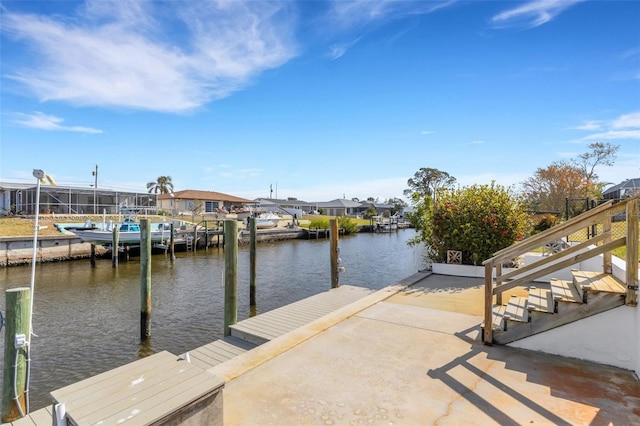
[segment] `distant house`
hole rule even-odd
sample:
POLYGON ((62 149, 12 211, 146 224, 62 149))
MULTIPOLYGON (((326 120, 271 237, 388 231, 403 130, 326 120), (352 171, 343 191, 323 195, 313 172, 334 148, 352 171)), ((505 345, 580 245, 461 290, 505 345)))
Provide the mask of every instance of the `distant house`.
POLYGON ((640 194, 640 178, 635 178, 633 179, 628 179, 621 183, 613 186, 609 188, 603 192, 603 200, 617 200, 631 197, 635 195, 640 194))
POLYGON ((343 199, 336 199, 331 201, 325 202, 320 202, 316 203, 318 209, 323 209, 325 215, 335 216, 354 215, 358 215, 358 210, 361 206, 360 202, 356 202, 351 200, 343 199))
POLYGON ((376 211, 375 215, 380 215, 384 214, 384 212, 393 210, 394 206, 393 205, 378 203, 370 201, 360 201, 360 205, 357 209, 357 214, 364 215, 370 207, 373 207, 376 211))
POLYGON ((157 196, 158 209, 169 212, 173 215, 188 214, 200 214, 224 212, 237 212, 246 210, 251 205, 256 203, 250 200, 222 193, 212 191, 190 190, 183 190, 168 194, 161 194, 157 196))
POLYGON ((269 211, 273 211, 281 213, 285 212, 293 217, 301 218, 303 214, 311 211, 316 210, 316 203, 312 203, 300 200, 296 198, 290 197, 286 199, 260 198, 256 199, 255 202, 260 210, 269 211))
MULTIPOLYGON (((40 188, 39 213, 50 214, 82 215, 87 214, 124 214, 128 213, 155 214, 156 210, 156 195, 143 192, 122 191, 105 188, 91 188, 72 186, 58 186, 42 185, 40 188)), ((36 208, 37 188, 35 184, 0 182, 0 215, 13 214, 34 215, 36 208)))

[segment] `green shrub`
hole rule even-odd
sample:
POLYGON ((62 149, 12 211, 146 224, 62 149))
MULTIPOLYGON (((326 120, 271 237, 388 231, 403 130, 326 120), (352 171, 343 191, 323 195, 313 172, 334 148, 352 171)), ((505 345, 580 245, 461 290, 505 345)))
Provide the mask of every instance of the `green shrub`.
POLYGON ((329 229, 329 219, 324 218, 319 218, 317 219, 312 219, 308 227, 310 229, 329 229))
POLYGON ((522 206, 511 191, 493 183, 489 185, 475 185, 454 190, 445 190, 439 193, 436 204, 430 210, 424 224, 429 227, 422 230, 424 242, 429 246, 436 261, 445 261, 447 250, 462 251, 462 263, 467 264, 479 265, 499 250, 508 246, 521 239, 529 227, 529 219, 522 206))
POLYGON ((352 219, 346 216, 342 216, 338 218, 338 227, 344 229, 344 234, 349 234, 358 232, 358 226, 356 222, 352 219))
POLYGON ((545 214, 535 219, 534 218, 533 230, 532 234, 536 234, 541 232, 554 226, 560 223, 561 219, 555 215, 551 214, 545 214))

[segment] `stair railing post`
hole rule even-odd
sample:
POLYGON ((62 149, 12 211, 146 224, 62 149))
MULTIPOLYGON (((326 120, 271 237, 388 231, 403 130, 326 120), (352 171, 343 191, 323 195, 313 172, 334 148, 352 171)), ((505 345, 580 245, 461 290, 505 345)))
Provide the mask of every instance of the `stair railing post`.
POLYGON ((493 322, 492 319, 493 311, 492 307, 493 295, 493 262, 488 262, 485 266, 485 295, 484 300, 485 304, 484 309, 484 333, 483 340, 485 344, 490 345, 492 344, 492 326, 493 322))
MULTIPOLYGON (((611 216, 611 212, 607 211, 604 216, 603 223, 603 233, 605 236, 603 243, 605 244, 611 241, 612 221, 611 216)), ((603 272, 607 274, 612 274, 612 251, 608 251, 603 254, 603 272)))
POLYGON ((639 212, 638 207, 638 198, 627 203, 626 210, 627 229, 626 242, 626 279, 627 291, 625 305, 637 306, 638 279, 638 255, 639 233, 638 229, 639 223, 638 216, 639 212))

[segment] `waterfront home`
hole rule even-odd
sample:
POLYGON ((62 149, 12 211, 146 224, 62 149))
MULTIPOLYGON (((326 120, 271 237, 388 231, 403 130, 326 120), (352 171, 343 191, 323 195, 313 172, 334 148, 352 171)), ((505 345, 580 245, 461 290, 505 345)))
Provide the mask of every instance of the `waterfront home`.
POLYGON ((249 206, 255 203, 254 201, 218 192, 211 191, 191 190, 184 190, 166 194, 162 194, 158 195, 158 210, 166 211, 172 215, 187 215, 211 213, 227 213, 247 210, 249 206))

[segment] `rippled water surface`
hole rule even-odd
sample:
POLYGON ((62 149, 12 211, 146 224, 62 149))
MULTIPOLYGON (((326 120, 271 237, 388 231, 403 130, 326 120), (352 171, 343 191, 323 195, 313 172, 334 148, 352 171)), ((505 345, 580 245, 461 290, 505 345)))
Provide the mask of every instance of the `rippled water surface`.
MULTIPOLYGON (((163 350, 180 354, 216 340, 222 336, 223 318, 223 282, 224 250, 215 248, 194 253, 178 253, 174 264, 165 255, 154 255, 152 261, 152 291, 151 338, 140 344, 140 264, 137 256, 128 261, 121 260, 118 268, 112 268, 110 260, 98 260, 94 269, 87 260, 37 265, 34 307, 34 332, 38 335, 32 339, 31 411, 50 403, 49 392, 96 374, 163 350)), ((327 290, 330 286, 329 240, 293 240, 257 245, 257 313, 265 312, 327 290)), ((416 234, 413 230, 401 230, 397 233, 377 234, 360 234, 342 238, 339 243, 341 263, 346 269, 340 279, 342 284, 379 289, 397 282, 422 268, 422 249, 407 246, 406 242, 416 234)), ((240 246, 238 257, 238 321, 249 317, 249 246, 240 246)), ((30 265, 0 269, 0 288, 29 287, 30 265)), ((0 357, 4 355, 4 333, 1 334, 0 357)), ((0 301, 0 311, 5 312, 5 300, 3 296, 0 301)))

